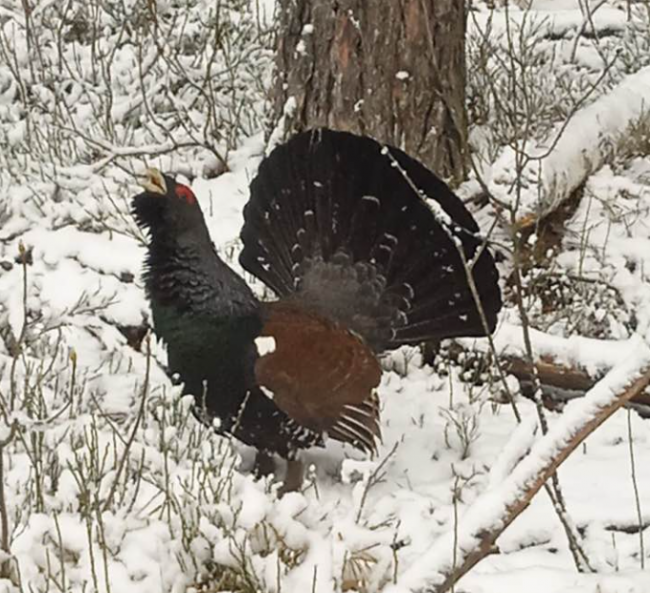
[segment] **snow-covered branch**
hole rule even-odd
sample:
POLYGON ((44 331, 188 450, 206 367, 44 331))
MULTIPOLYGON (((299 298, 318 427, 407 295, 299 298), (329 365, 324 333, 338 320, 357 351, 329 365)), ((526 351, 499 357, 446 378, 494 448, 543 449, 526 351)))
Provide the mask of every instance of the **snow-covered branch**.
MULTIPOLYGON (((559 364, 582 369, 592 376, 597 376, 628 359, 638 348, 639 344, 638 337, 625 340, 603 340, 575 335, 568 337, 553 335, 531 328, 530 333, 535 361, 551 360, 559 364)), ((500 325, 494 337, 494 343, 499 354, 505 357, 525 358, 526 356, 521 327, 507 322, 500 325)), ((471 349, 488 352, 490 347, 485 339, 461 339, 457 341, 471 349)))
MULTIPOLYGON (((529 156, 527 176, 533 182, 522 192, 518 205, 517 218, 520 226, 529 226, 541 217, 553 211, 562 203, 592 174, 598 170, 617 152, 617 148, 626 138, 626 132, 647 113, 650 102, 650 67, 646 67, 626 78, 609 93, 600 97, 590 104, 574 113, 569 120, 560 126, 551 141, 541 142, 525 151, 529 156)), ((500 178, 489 187, 502 203, 515 203, 516 193, 510 191, 514 179, 500 178)))
POLYGON ((628 77, 610 93, 599 98, 595 102, 578 112, 568 125, 554 148, 542 162, 542 214, 552 210, 565 199, 590 175, 601 167, 612 152, 612 147, 616 146, 625 135, 626 130, 636 121, 646 113, 650 104, 650 67, 647 67, 628 77))
MULTIPOLYGON (((565 412, 543 437, 533 444, 529 454, 523 458, 508 477, 485 492, 469 509, 457 526, 436 540, 429 550, 405 572, 395 585, 385 589, 383 593, 404 593, 408 591, 427 591, 442 593, 449 590, 464 575, 491 551, 498 537, 527 507, 536 493, 567 458, 592 432, 625 403, 643 391, 650 383, 650 348, 640 340, 636 340, 636 352, 618 364, 583 398, 567 406, 565 412)), ((511 441, 512 445, 505 448, 501 456, 512 457, 512 447, 520 447, 521 435, 516 433, 511 441)))

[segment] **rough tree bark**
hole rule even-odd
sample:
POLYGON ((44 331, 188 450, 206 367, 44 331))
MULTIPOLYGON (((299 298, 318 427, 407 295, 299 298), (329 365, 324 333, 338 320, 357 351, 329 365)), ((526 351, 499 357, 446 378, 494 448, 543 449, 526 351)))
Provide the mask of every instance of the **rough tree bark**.
POLYGON ((277 69, 273 100, 276 123, 284 115, 284 132, 288 133, 316 126, 323 126, 365 134, 398 147, 417 157, 439 174, 457 182, 465 178, 466 168, 467 121, 465 107, 465 0, 280 0, 280 29, 278 37, 277 69))

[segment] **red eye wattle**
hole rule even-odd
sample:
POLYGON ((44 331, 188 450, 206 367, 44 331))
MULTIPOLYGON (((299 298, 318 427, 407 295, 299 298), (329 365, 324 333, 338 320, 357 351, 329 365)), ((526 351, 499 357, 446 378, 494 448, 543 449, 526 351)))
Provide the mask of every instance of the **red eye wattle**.
POLYGON ((176 196, 184 200, 189 204, 196 204, 196 198, 194 194, 190 188, 181 184, 177 184, 175 191, 176 196))

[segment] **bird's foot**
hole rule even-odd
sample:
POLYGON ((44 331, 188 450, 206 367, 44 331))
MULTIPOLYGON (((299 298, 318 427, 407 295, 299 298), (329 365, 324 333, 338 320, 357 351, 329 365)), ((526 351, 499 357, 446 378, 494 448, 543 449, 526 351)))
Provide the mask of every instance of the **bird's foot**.
POLYGON ((283 484, 277 493, 281 498, 285 493, 299 491, 303 485, 305 465, 301 459, 289 459, 287 462, 287 466, 285 478, 283 484))

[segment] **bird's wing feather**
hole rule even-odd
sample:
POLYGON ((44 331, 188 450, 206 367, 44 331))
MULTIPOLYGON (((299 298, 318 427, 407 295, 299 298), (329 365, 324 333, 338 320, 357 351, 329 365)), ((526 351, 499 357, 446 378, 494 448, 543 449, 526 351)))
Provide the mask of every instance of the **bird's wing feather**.
POLYGON ((274 338, 275 346, 257 360, 255 368, 256 379, 280 409, 302 425, 313 430, 327 432, 329 436, 370 452, 375 451, 376 439, 380 438, 378 399, 375 390, 380 381, 381 369, 372 351, 361 339, 339 324, 322 318, 290 303, 271 303, 266 306, 264 325, 261 336, 274 338))

